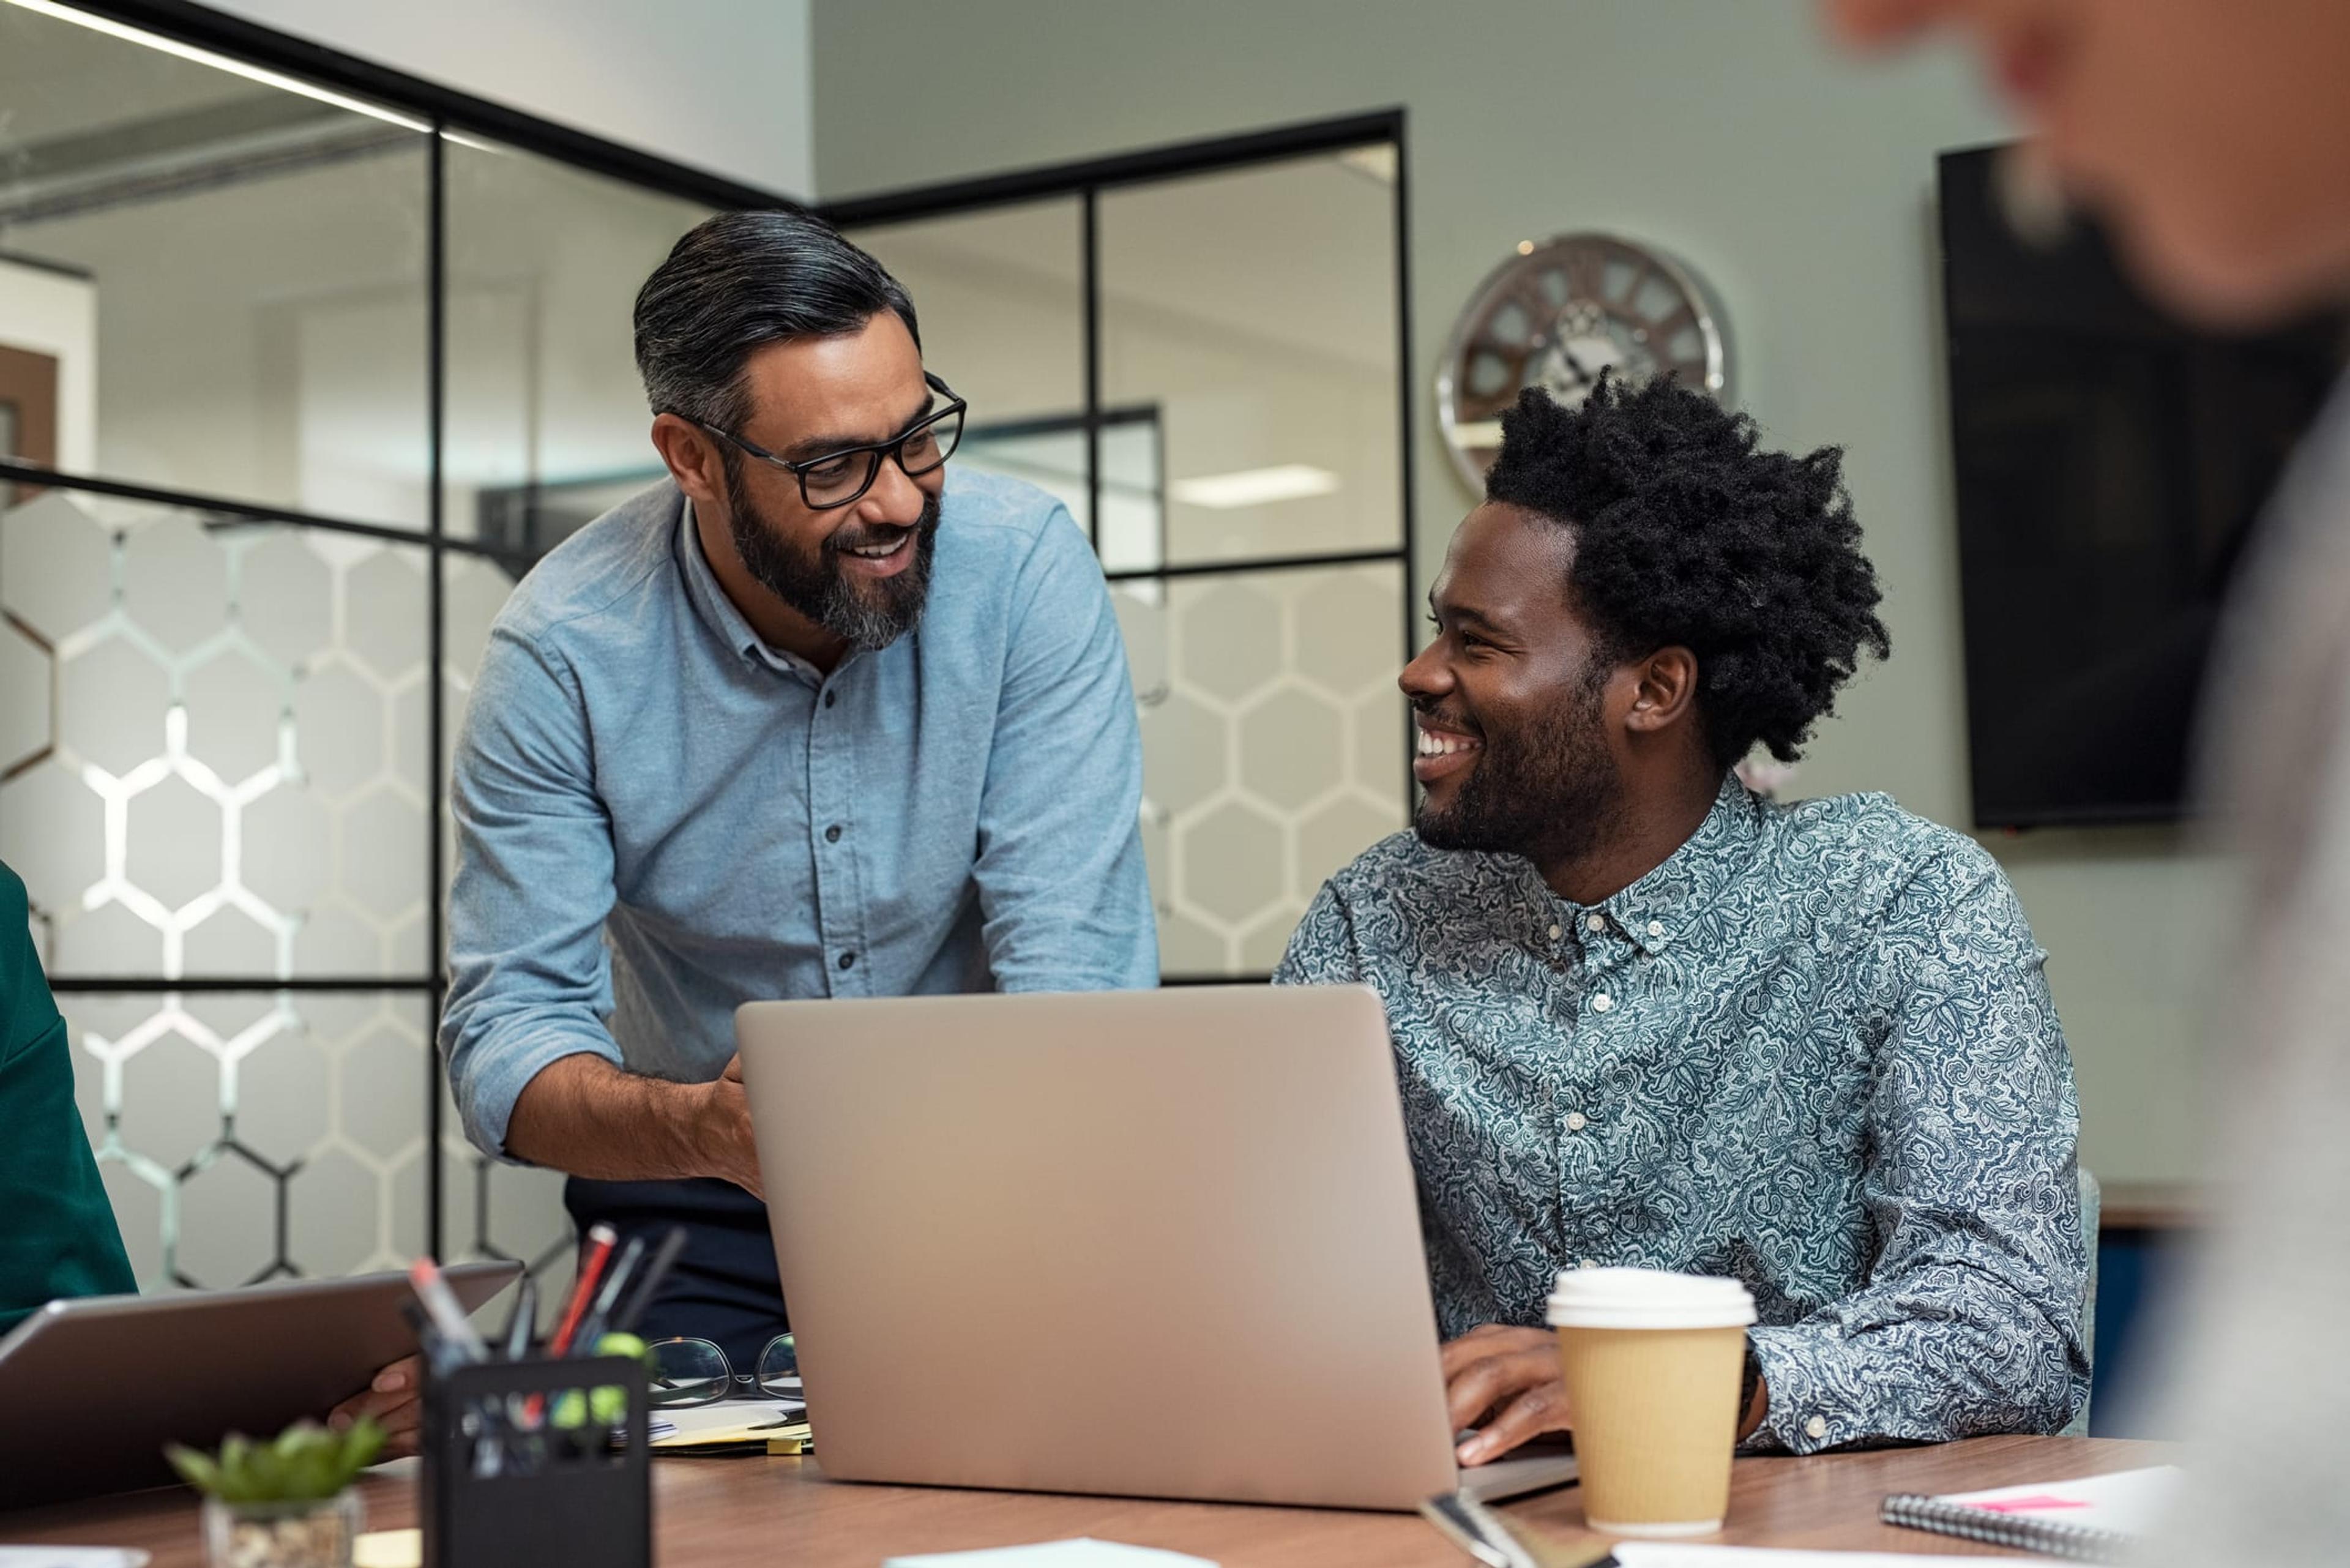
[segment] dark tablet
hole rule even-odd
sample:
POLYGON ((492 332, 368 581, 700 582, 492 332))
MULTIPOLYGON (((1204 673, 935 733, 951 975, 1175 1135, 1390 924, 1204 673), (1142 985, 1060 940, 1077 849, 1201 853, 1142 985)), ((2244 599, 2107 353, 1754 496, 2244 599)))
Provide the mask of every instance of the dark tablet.
MULTIPOLYGON (((410 1290, 404 1274, 386 1273, 329 1280, 287 1282, 223 1291, 146 1296, 102 1296, 52 1302, 0 1338, 0 1510, 169 1483, 175 1479, 161 1453, 169 1442, 210 1448, 232 1431, 266 1438, 304 1416, 322 1420, 333 1407, 364 1388, 381 1366, 416 1351, 415 1337, 399 1311, 410 1290)), ((452 1266, 445 1273, 461 1304, 471 1313, 517 1277, 519 1264, 492 1262, 452 1266)))

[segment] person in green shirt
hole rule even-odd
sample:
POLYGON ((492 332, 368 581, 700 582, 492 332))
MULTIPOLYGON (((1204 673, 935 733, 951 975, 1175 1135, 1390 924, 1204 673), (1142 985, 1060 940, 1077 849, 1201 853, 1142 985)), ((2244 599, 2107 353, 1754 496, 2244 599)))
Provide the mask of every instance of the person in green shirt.
POLYGON ((67 1028, 48 988, 28 931, 28 898, 21 878, 0 863, 0 1334, 52 1299, 134 1291, 137 1286, 78 1110, 67 1028))
MULTIPOLYGON (((30 938, 28 894, 20 877, 0 862, 0 1335, 53 1299, 135 1292, 136 1282, 76 1105, 68 1035, 30 938)), ((371 1413, 388 1432, 387 1456, 414 1452, 421 1417, 418 1361, 411 1356, 381 1369, 368 1389, 339 1405, 328 1418, 338 1427, 371 1413)))

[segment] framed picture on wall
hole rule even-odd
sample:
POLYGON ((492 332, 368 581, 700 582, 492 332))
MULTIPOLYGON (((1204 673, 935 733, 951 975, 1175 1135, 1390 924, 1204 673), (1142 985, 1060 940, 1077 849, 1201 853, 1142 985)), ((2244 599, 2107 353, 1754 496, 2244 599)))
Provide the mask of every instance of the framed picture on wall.
MULTIPOLYGON (((0 344, 0 452, 45 469, 56 466, 56 432, 58 360, 57 357, 0 344)), ((36 493, 38 486, 0 481, 0 511, 11 507, 36 493)))
MULTIPOLYGON (((88 472, 95 457, 95 289, 93 280, 74 270, 24 257, 0 254, 0 455, 42 469, 88 472)), ((21 503, 38 492, 38 487, 0 478, 0 511, 21 503)))

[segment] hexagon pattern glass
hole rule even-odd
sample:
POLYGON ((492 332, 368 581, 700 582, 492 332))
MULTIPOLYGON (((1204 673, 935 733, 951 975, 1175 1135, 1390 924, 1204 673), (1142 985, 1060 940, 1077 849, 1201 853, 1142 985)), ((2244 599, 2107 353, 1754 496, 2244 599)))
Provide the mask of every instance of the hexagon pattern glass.
POLYGON ((1135 678, 1144 749, 1144 836, 1160 938, 1162 971, 1174 978, 1263 974, 1274 967, 1305 905, 1329 874, 1406 821, 1406 709, 1395 683, 1402 566, 1382 564, 1119 583, 1114 597, 1135 678))
POLYGON ((424 1144, 421 1104, 414 1090, 426 1043, 422 996, 372 993, 162 995, 75 992, 60 997, 73 1044, 78 1101, 135 1272, 143 1288, 216 1288, 299 1276, 403 1266, 423 1245, 424 1144), (387 1079, 408 1070, 393 1094, 387 1079))
MULTIPOLYGON (((72 992, 60 999, 72 1043, 78 1102, 137 1278, 143 1289, 217 1288, 267 1281, 400 1268, 425 1249, 426 1132, 421 1096, 430 1023, 423 995, 367 992, 156 994, 72 992)), ((569 1268, 568 1230, 556 1181, 547 1172, 504 1168, 486 1177, 471 1150, 450 1149, 452 1210, 443 1242, 449 1256, 520 1258, 561 1279, 569 1268)))
POLYGON ((0 516, 0 607, 14 650, 10 711, 39 712, 41 723, 16 725, 0 764, 0 856, 26 878, 48 968, 63 976, 422 975, 423 951, 426 781, 421 748, 401 748, 398 718, 425 684, 426 625, 422 550, 315 530, 211 525, 194 515, 53 490, 0 516))
MULTIPOLYGON (((416 973, 423 969, 425 618, 423 551, 307 529, 208 528, 192 515, 52 492, 0 516, 0 700, 18 720, 0 757, 0 855, 31 888, 36 934, 53 974, 156 976, 416 973)), ((208 1286, 399 1265, 425 1248, 425 1098, 429 1030, 423 993, 66 994, 85 1118, 140 1279, 148 1287, 208 1286)), ((560 1282, 571 1255, 556 1177, 489 1164, 453 1135, 445 1145, 448 1255, 519 1257, 560 1282)), ((488 561, 452 557, 446 573, 445 719, 453 736, 488 630, 513 579, 488 561)))

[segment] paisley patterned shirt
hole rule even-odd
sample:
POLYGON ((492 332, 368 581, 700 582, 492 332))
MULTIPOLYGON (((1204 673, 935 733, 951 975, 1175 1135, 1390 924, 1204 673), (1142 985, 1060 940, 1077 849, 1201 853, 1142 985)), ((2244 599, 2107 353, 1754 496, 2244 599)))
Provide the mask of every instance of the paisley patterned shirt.
POLYGON ((1482 1323, 1537 1324, 1558 1269, 1615 1263, 1735 1277, 1753 1291, 1761 1321, 1751 1338, 1771 1391, 1768 1417, 1749 1446, 1804 1453, 1846 1444, 2061 1429, 2087 1392, 2081 1319, 2086 1272, 2074 1163, 2077 1112, 2072 1070, 2035 944, 2009 884, 1981 847, 1872 794, 1772 805, 1731 776, 1697 834, 1651 874, 1596 907, 1559 899, 1522 857, 1430 850, 1408 832, 1378 844, 1326 884, 1293 939, 1276 981, 1368 983, 1383 995, 1394 1044, 1441 1330, 1449 1339, 1482 1323))

